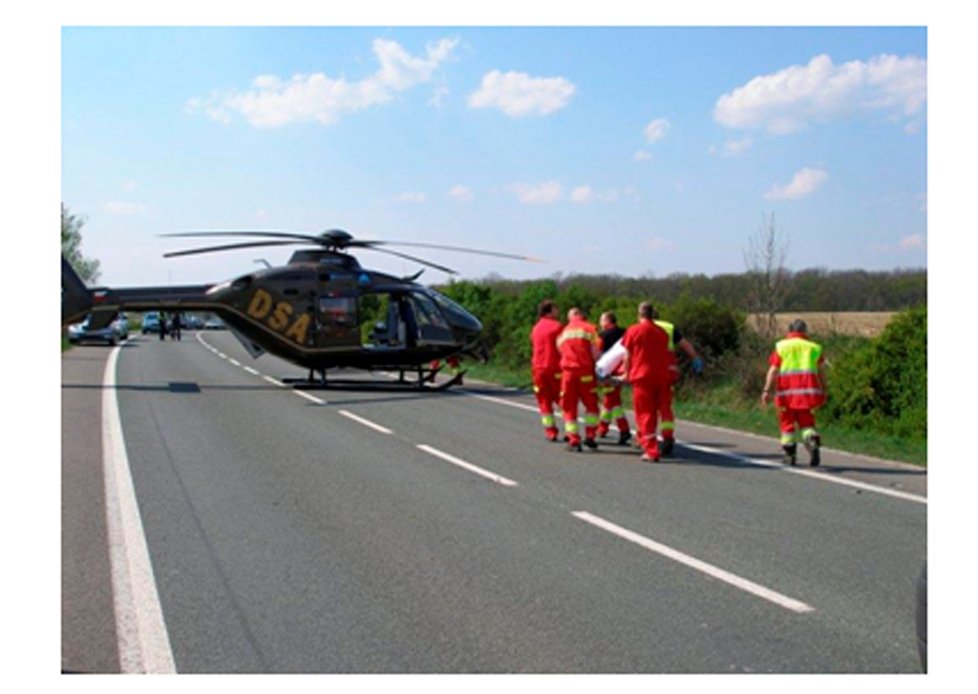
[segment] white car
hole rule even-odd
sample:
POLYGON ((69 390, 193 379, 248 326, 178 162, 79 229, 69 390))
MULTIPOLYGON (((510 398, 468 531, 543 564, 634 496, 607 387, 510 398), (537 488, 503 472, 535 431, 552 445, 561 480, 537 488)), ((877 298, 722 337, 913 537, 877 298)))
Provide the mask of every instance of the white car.
POLYGON ((128 338, 128 321, 124 314, 119 314, 109 325, 96 330, 90 329, 90 316, 82 322, 68 327, 68 337, 69 341, 76 344, 84 342, 103 342, 109 345, 113 345, 128 338))

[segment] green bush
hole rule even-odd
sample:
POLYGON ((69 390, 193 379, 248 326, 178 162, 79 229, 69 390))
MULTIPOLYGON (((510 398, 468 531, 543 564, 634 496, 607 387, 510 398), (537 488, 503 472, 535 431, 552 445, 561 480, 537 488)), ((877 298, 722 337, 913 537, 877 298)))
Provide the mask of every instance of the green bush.
POLYGON ((660 314, 679 328, 683 336, 693 344, 706 362, 714 361, 724 355, 738 350, 746 318, 731 308, 707 299, 695 300, 684 296, 666 310, 660 311, 660 314))
POLYGON ((895 317, 880 336, 854 351, 829 360, 828 391, 829 399, 824 409, 827 418, 856 428, 871 429, 903 436, 926 437, 927 425, 927 309, 923 307, 902 313, 895 317))

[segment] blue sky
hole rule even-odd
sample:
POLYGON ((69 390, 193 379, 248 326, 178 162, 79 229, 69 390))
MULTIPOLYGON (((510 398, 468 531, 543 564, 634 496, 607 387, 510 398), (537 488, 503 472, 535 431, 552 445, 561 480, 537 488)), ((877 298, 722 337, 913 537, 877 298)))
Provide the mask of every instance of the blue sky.
MULTIPOLYGON (((745 270, 744 250, 769 214, 789 243, 788 267, 889 269, 927 266, 927 28, 643 27, 259 27, 185 28, 68 26, 61 30, 61 200, 85 219, 83 252, 100 260, 104 285, 215 282, 253 269, 256 257, 284 263, 290 251, 263 249, 165 260, 162 252, 194 246, 196 241, 157 238, 160 233, 197 229, 284 229, 311 232, 340 227, 361 238, 470 246, 540 256, 546 263, 527 263, 405 248, 475 279, 492 273, 517 278, 579 273, 665 276, 675 272, 712 274, 745 270)), ((366 251, 360 261, 374 269, 413 274, 418 265, 366 251)), ((423 279, 441 283, 447 276, 429 269, 423 279)))

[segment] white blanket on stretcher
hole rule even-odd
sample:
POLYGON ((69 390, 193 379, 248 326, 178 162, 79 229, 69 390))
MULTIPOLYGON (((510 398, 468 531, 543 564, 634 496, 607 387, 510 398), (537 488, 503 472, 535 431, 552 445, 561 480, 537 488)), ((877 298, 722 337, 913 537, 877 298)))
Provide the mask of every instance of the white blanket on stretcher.
POLYGON ((621 365, 627 352, 620 339, 606 352, 600 357, 596 364, 596 374, 598 378, 604 380, 616 375, 624 375, 616 373, 621 365))

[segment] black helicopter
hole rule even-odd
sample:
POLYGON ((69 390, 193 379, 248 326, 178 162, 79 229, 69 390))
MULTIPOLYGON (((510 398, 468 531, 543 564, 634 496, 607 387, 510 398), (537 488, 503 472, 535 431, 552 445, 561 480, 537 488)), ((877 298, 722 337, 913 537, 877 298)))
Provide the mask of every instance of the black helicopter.
MULTIPOLYGON (((327 369, 348 368, 398 372, 399 383, 423 388, 433 383, 440 364, 465 357, 485 362, 489 354, 481 338, 482 324, 474 315, 447 297, 416 282, 423 269, 411 277, 400 278, 363 268, 347 250, 358 248, 384 252, 453 274, 452 269, 381 246, 398 245, 446 250, 521 260, 532 258, 505 253, 423 243, 358 240, 343 230, 333 229, 318 235, 273 231, 200 231, 163 235, 171 237, 252 237, 256 240, 164 253, 164 258, 230 250, 299 244, 317 246, 296 251, 285 266, 261 269, 228 281, 210 285, 124 288, 87 288, 66 259, 62 256, 62 324, 74 323, 90 313, 90 327, 108 325, 119 311, 160 310, 169 312, 206 311, 219 315, 253 358, 268 352, 309 370, 307 379, 286 379, 298 388, 327 387, 327 369)), ((461 379, 461 372, 438 389, 452 386, 461 379)))

